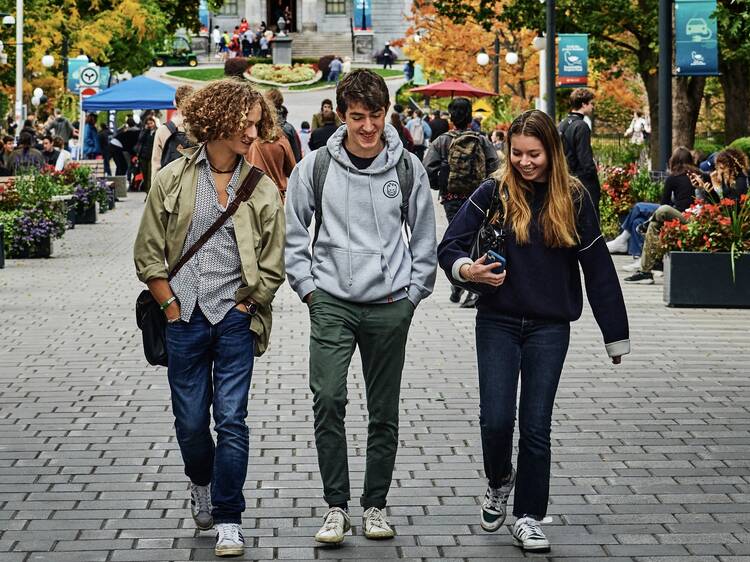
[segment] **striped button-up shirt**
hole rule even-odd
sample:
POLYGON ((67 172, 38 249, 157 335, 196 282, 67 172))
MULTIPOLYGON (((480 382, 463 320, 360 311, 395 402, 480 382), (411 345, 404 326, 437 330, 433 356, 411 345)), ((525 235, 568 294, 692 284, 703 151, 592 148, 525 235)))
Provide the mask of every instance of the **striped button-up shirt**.
MULTIPOLYGON (((231 216, 223 225, 180 270, 170 283, 172 289, 179 301, 181 309, 180 319, 188 323, 197 305, 212 325, 218 324, 236 303, 234 296, 242 281, 240 256, 235 235, 233 222, 231 216)), ((192 221, 182 251, 182 256, 218 218, 225 210, 219 202, 213 177, 204 147, 196 160, 196 164, 199 168, 195 205, 192 221)), ((228 199, 227 206, 234 199, 240 176, 241 160, 237 165, 227 187, 228 199)))

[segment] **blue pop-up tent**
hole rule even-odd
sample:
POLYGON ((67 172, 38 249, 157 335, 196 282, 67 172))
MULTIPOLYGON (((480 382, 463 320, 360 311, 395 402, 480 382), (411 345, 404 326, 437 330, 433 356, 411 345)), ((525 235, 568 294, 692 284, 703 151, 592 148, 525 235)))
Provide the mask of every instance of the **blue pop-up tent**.
POLYGON ((97 94, 83 100, 83 111, 97 111, 143 109, 174 109, 174 102, 175 88, 164 83, 143 76, 139 76, 132 79, 119 83, 112 87, 97 94))

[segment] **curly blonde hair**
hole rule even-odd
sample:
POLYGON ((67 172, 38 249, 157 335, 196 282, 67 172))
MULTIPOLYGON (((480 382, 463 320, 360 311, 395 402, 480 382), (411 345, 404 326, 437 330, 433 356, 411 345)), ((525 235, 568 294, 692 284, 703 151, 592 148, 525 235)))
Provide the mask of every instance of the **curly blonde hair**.
POLYGON ((259 138, 265 140, 272 136, 272 132, 275 125, 275 112, 270 109, 265 99, 249 82, 234 78, 226 78, 209 83, 206 87, 198 90, 181 102, 181 110, 190 133, 198 142, 204 142, 229 138, 245 130, 248 125, 248 115, 256 105, 260 104, 261 118, 256 124, 259 138))

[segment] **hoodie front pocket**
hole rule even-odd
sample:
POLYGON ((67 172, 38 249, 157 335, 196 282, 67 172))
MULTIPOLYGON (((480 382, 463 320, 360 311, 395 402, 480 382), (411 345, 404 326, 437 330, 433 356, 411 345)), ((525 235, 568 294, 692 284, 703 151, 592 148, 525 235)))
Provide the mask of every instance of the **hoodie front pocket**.
POLYGON ((318 282, 320 287, 339 297, 347 297, 363 302, 381 299, 390 294, 390 288, 387 284, 381 265, 381 256, 377 252, 349 251, 344 249, 330 248, 315 249, 320 254, 313 267, 313 275, 318 282))

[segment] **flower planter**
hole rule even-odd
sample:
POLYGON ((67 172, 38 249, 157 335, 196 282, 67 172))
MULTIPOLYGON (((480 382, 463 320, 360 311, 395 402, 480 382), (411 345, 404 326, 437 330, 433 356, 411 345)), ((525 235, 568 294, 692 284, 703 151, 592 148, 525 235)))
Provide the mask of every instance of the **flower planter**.
POLYGON ((3 269, 5 266, 5 261, 4 240, 4 228, 2 224, 0 224, 0 269, 3 269))
POLYGON ((66 216, 67 224, 69 229, 74 229, 75 227, 77 216, 77 203, 71 199, 66 202, 67 211, 66 216))
POLYGON ((115 189, 115 195, 117 199, 123 199, 127 197, 128 188, 126 176, 110 176, 105 179, 112 181, 115 189))
POLYGON ((78 204, 76 208, 76 224, 95 224, 97 220, 97 204, 95 203, 84 209, 83 205, 78 204))
POLYGON ((750 255, 739 256, 735 261, 735 281, 732 280, 731 257, 727 252, 710 253, 704 252, 671 252, 664 258, 664 300, 669 306, 680 307, 710 307, 743 308, 750 307, 750 255))
POLYGON ((110 210, 114 210, 116 205, 116 201, 115 190, 113 186, 108 187, 108 209, 110 210))
POLYGON ((47 258, 51 257, 53 250, 53 243, 51 237, 46 237, 32 248, 27 248, 24 250, 17 252, 12 252, 7 256, 11 259, 26 259, 47 258))

